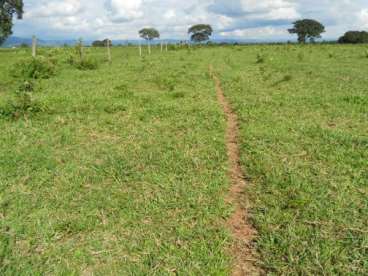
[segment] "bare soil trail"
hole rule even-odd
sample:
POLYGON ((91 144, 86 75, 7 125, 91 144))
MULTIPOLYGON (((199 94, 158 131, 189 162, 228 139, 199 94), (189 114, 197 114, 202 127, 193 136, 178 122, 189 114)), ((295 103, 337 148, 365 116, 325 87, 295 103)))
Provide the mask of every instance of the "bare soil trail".
POLYGON ((233 276, 252 275, 263 275, 262 271, 257 266, 257 256, 252 242, 256 234, 255 229, 249 224, 248 219, 247 210, 248 206, 247 202, 247 198, 245 194, 246 182, 240 163, 240 159, 239 144, 238 140, 239 134, 238 119, 231 106, 225 96, 221 86, 221 82, 214 72, 212 67, 210 64, 209 71, 215 83, 218 101, 222 107, 225 114, 227 123, 226 134, 226 143, 229 162, 229 176, 231 179, 231 185, 228 196, 227 201, 234 206, 235 210, 234 212, 228 221, 228 225, 232 232, 234 237, 234 242, 231 250, 235 261, 232 273, 233 276))

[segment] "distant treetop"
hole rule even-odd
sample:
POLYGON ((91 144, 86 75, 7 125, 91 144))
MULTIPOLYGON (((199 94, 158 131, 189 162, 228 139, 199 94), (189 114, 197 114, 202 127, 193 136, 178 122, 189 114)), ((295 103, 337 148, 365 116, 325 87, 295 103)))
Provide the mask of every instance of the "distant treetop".
POLYGON ((197 24, 199 25, 195 25, 189 28, 188 33, 189 34, 191 35, 190 40, 196 42, 201 42, 208 41, 213 32, 213 30, 211 26, 206 24, 197 24))
POLYGON ((302 19, 304 20, 299 20, 294 22, 294 28, 287 30, 292 34, 297 34, 299 43, 304 43, 308 40, 313 43, 316 38, 321 38, 321 34, 325 31, 325 27, 319 22, 315 20, 311 19, 302 19))
POLYGON ((92 43, 92 46, 95 47, 105 47, 109 45, 111 46, 112 45, 112 41, 108 39, 105 39, 102 41, 97 40, 92 43))
POLYGON ((141 29, 139 32, 140 37, 146 40, 150 41, 156 38, 160 38, 160 34, 159 31, 153 28, 143 28, 145 29, 141 29))
POLYGON ((368 32, 364 31, 347 31, 343 36, 339 38, 338 42, 341 43, 349 43, 353 44, 364 43, 368 43, 368 32))

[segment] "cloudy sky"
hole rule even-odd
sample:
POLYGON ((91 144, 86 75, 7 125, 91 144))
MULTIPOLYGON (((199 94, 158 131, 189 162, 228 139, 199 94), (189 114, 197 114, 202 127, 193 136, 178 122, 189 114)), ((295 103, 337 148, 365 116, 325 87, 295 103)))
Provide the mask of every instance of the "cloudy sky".
POLYGON ((215 28, 215 38, 259 39, 282 40, 293 38, 286 31, 294 20, 304 18, 312 18, 321 21, 326 27, 327 31, 323 37, 327 39, 336 38, 349 29, 368 30, 368 0, 24 0, 25 6, 24 20, 15 22, 14 36, 29 37, 34 34, 43 39, 61 39, 82 37, 86 39, 102 39, 108 37, 114 39, 136 39, 138 30, 143 27, 156 27, 161 33, 162 38, 186 39, 186 31, 190 25, 198 23, 209 23, 215 28))

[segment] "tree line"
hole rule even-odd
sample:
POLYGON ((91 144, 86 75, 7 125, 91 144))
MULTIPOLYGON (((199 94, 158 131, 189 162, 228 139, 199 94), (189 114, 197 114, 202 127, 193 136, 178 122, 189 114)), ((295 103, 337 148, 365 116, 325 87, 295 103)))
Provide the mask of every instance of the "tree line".
MULTIPOLYGON (((19 19, 22 19, 23 13, 23 6, 24 8, 23 0, 0 0, 0 46, 12 34, 13 20, 15 16, 19 19)), ((321 38, 321 34, 325 32, 325 26, 316 20, 310 19, 301 19, 303 20, 298 20, 293 23, 293 28, 287 30, 291 34, 297 34, 299 43, 315 42, 316 39, 321 38)), ((199 43, 204 42, 209 40, 213 33, 213 28, 207 24, 200 24, 192 26, 188 29, 188 33, 192 42, 199 43)), ((348 31, 338 39, 338 43, 368 43, 368 32, 364 31, 348 31)), ((145 28, 139 31, 139 36, 149 42, 160 37, 159 31, 154 28, 145 28)), ((100 41, 94 41, 93 46, 99 47, 111 45, 111 41, 107 39, 100 41)))

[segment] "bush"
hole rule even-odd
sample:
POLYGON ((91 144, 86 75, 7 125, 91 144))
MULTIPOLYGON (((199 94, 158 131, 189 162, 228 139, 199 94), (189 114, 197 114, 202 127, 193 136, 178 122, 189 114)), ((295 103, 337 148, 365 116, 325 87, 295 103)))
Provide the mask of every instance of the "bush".
POLYGON ((82 47, 77 45, 74 49, 74 51, 68 55, 66 62, 71 65, 80 70, 94 70, 98 68, 98 61, 94 58, 89 57, 85 56, 81 48, 82 47))
POLYGON ((74 65, 77 69, 82 70, 94 70, 98 68, 98 63, 96 59, 92 58, 85 58, 83 59, 78 61, 74 63, 74 65))
POLYGON ((265 59, 263 55, 259 53, 257 55, 256 62, 257 64, 264 63, 265 59))
POLYGON ((8 104, 5 108, 0 108, 0 115, 13 118, 18 118, 25 115, 40 112, 46 109, 46 108, 37 102, 33 99, 34 85, 33 81, 25 81, 21 83, 15 92, 15 96, 13 101, 8 104))
POLYGON ((348 31, 350 32, 346 32, 343 36, 339 38, 338 42, 341 43, 349 43, 353 44, 364 43, 368 43, 368 32, 364 31, 348 31))
POLYGON ((51 77, 55 75, 56 67, 56 60, 48 58, 41 56, 34 58, 29 58, 19 62, 15 64, 12 70, 12 75, 16 77, 21 77, 27 79, 29 78, 34 79, 46 79, 51 77))

